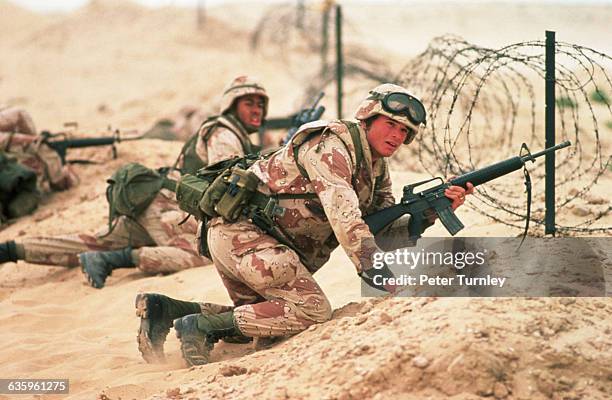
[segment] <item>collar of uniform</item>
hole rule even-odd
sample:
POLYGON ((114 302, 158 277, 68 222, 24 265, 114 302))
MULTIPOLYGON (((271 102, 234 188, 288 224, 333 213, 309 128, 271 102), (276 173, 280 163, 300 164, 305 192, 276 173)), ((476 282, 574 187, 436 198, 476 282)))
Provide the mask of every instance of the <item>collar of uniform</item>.
POLYGON ((248 136, 248 132, 246 128, 238 118, 231 113, 227 113, 220 115, 218 119, 218 123, 225 126, 236 133, 246 137, 248 136))

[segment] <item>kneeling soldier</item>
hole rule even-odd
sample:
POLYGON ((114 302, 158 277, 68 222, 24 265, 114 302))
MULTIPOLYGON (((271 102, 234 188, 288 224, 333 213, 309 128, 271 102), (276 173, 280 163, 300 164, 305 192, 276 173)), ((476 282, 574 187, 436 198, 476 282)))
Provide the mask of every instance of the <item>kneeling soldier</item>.
MULTIPOLYGON (((212 258, 234 304, 233 309, 219 309, 220 313, 211 312, 212 306, 176 300, 159 295, 151 295, 156 317, 148 321, 151 347, 160 355, 172 318, 184 359, 191 365, 207 364, 214 342, 229 337, 268 337, 290 335, 303 331, 311 325, 329 320, 332 314, 331 304, 312 276, 329 258, 332 251, 340 244, 354 264, 359 275, 371 285, 375 271, 372 266, 372 254, 379 250, 372 234, 362 217, 394 204, 387 161, 402 145, 412 142, 425 123, 426 115, 422 103, 401 86, 385 83, 375 88, 356 110, 355 121, 316 122, 303 126, 287 145, 269 157, 256 162, 248 169, 260 180, 255 201, 262 212, 251 218, 242 217, 232 223, 216 217, 208 225, 208 244, 212 258), (265 207, 266 200, 278 202, 275 207, 265 207)), ((463 204, 465 196, 473 191, 452 185, 444 194, 453 201, 453 209, 463 204)), ((393 292, 395 287, 380 288, 393 292)))

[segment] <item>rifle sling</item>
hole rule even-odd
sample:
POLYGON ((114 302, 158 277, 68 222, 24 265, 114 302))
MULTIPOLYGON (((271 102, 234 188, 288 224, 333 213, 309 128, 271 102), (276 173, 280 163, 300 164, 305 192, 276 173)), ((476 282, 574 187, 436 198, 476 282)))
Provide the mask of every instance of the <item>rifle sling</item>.
POLYGON ((530 175, 525 165, 523 169, 525 180, 524 184, 526 188, 527 198, 527 211, 525 228, 522 239, 519 245, 519 249, 521 247, 527 235, 530 221, 531 206, 532 196, 532 188, 530 175))
POLYGON ((175 180, 168 178, 164 176, 163 178, 162 176, 162 188, 168 189, 169 190, 173 192, 176 192, 177 183, 175 180))

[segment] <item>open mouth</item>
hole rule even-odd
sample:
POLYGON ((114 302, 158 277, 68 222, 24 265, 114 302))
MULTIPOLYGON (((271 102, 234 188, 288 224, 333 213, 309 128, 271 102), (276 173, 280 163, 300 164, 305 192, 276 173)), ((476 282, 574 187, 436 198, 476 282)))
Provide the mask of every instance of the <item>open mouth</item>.
POLYGON ((394 149, 395 149, 400 146, 399 145, 399 144, 394 143, 392 142, 386 141, 385 143, 390 147, 394 149))

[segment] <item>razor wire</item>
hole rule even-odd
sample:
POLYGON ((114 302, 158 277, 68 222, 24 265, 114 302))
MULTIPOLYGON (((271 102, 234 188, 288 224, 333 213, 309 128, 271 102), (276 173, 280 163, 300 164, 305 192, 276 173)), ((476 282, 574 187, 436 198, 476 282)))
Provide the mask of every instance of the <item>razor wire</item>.
MULTIPOLYGON (((333 2, 322 2, 301 8, 289 3, 274 6, 261 18, 251 35, 251 49, 269 57, 275 58, 284 62, 289 70, 303 82, 308 82, 305 88, 302 101, 305 102, 321 91, 330 86, 336 81, 336 72, 331 58, 334 52, 335 39, 333 25, 333 2)), ((360 84, 345 87, 345 97, 358 96, 372 83, 391 81, 396 76, 379 58, 371 54, 371 50, 354 43, 348 45, 344 43, 344 76, 354 78, 360 84)), ((354 30, 350 21, 345 21, 344 26, 349 37, 354 30)))
MULTIPOLYGON (((462 174, 518 154, 522 142, 533 152, 544 149, 544 125, 545 41, 529 41, 492 49, 472 44, 457 36, 447 35, 434 39, 423 53, 408 61, 398 74, 394 73, 372 53, 372 49, 365 49, 354 43, 344 45, 345 79, 344 98, 355 100, 377 83, 394 82, 406 87, 423 100, 428 112, 428 123, 421 140, 401 150, 391 163, 445 177, 462 174)), ((556 42, 557 141, 570 140, 573 145, 556 153, 556 229, 559 234, 612 232, 612 226, 603 226, 602 219, 612 212, 609 200, 592 194, 593 189, 602 175, 612 168, 612 141, 603 142, 612 130, 612 112, 610 100, 607 96, 612 94, 612 81, 610 77, 612 57, 592 49, 564 42, 556 42), (583 219, 577 224, 563 223, 563 216, 570 212, 583 219)), ((262 18, 252 36, 252 49, 283 60, 308 82, 304 95, 305 100, 332 84, 336 78, 334 69, 327 67, 326 58, 332 51, 323 34, 324 10, 310 7, 301 10, 299 24, 295 6, 287 4, 273 9, 262 18)), ((467 206, 496 221, 517 228, 522 228, 525 220, 525 199, 521 174, 517 172, 481 186, 467 206)), ((531 173, 533 202, 531 220, 538 225, 544 225, 544 158, 526 166, 531 173)), ((345 28, 351 29, 350 21, 345 21, 345 28)), ((540 234, 532 225, 531 234, 540 234)))
MULTIPOLYGON (((543 90, 545 75, 545 41, 534 41, 512 44, 499 49, 481 47, 454 36, 447 35, 433 40, 425 51, 406 64, 396 79, 397 83, 409 88, 422 98, 429 114, 426 131, 417 146, 404 150, 403 159, 415 155, 428 173, 445 176, 459 175, 517 154, 523 141, 534 152, 544 148, 543 106, 544 102, 543 90)), ((612 130, 612 108, 606 93, 612 93, 612 81, 609 74, 612 57, 587 47, 557 41, 556 46, 557 141, 570 140, 573 147, 556 152, 556 213, 558 221, 565 211, 579 211, 584 219, 578 224, 557 223, 557 231, 566 234, 573 232, 612 232, 612 228, 597 223, 612 211, 609 201, 590 194, 599 179, 611 167, 610 142, 602 143, 602 129, 612 130), (577 204, 579 199, 588 204, 589 209, 577 204)), ((470 208, 496 221, 519 229, 524 221, 525 203, 520 174, 516 173, 479 187, 470 208)), ((544 225, 544 200, 544 159, 538 159, 534 165, 527 165, 532 177, 534 206, 531 219, 539 225, 544 225)))

